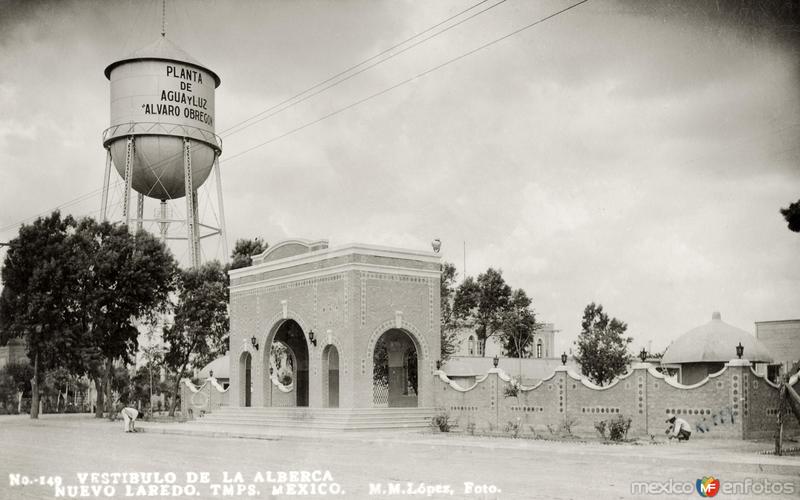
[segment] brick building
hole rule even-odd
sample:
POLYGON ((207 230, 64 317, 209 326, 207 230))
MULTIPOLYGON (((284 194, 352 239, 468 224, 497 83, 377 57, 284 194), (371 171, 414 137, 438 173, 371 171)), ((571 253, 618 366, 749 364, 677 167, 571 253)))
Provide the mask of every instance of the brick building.
POLYGON ((755 322, 756 337, 760 342, 768 348, 774 357, 774 361, 780 364, 784 373, 789 373, 794 365, 800 362, 800 319, 787 320, 765 321, 755 322))
POLYGON ((230 405, 235 406, 296 406, 366 408, 378 406, 433 406, 433 375, 440 352, 439 324, 440 320, 440 258, 436 253, 356 244, 329 249, 327 241, 290 240, 275 245, 253 259, 253 266, 230 271, 230 405))

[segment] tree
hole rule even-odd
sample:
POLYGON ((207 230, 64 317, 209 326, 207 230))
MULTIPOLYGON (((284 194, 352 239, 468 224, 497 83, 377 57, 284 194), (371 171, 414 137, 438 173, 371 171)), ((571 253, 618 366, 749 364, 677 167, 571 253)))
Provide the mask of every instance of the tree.
POLYGON ((97 389, 97 417, 102 417, 104 404, 110 410, 115 359, 129 365, 138 347, 139 324, 155 322, 159 314, 167 313, 170 306, 169 298, 176 286, 178 267, 171 253, 161 241, 145 231, 132 235, 125 225, 100 222, 87 218, 81 220, 70 240, 71 261, 77 263, 78 269, 71 308, 85 337, 81 345, 79 360, 73 360, 73 371, 86 374, 94 379, 97 389))
POLYGON ((457 319, 462 319, 473 324, 481 346, 481 352, 485 353, 486 340, 496 334, 502 323, 502 312, 507 309, 511 296, 511 287, 507 284, 502 276, 502 271, 490 268, 484 273, 480 274, 476 281, 469 277, 458 287, 454 301, 454 312, 457 319))
POLYGON ((0 294, 0 331, 4 337, 3 342, 11 337, 23 337, 26 342, 28 358, 33 361, 33 372, 31 380, 31 418, 38 418, 39 408, 39 385, 42 381, 44 371, 59 365, 63 359, 75 351, 73 347, 78 344, 80 332, 75 330, 71 321, 72 275, 73 267, 66 262, 68 236, 75 229, 75 220, 69 216, 62 218, 60 212, 55 211, 49 216, 39 218, 31 224, 22 226, 17 237, 10 241, 2 269, 3 290, 0 294))
POLYGON ((535 314, 531 306, 532 302, 523 289, 516 289, 512 294, 508 308, 502 312, 501 331, 499 335, 506 356, 520 358, 529 357, 535 332, 540 328, 535 319, 535 314))
POLYGON ((235 244, 231 257, 230 269, 236 269, 252 265, 252 256, 263 253, 268 247, 268 243, 264 242, 262 238, 257 237, 253 239, 238 239, 235 244))
POLYGON ((22 404, 22 400, 30 385, 33 375, 33 368, 28 362, 23 363, 10 363, 5 365, 0 371, 0 394, 2 394, 3 403, 7 410, 10 406, 9 396, 13 396, 17 414, 21 412, 22 404))
POLYGON ((448 360, 457 350, 459 346, 457 331, 458 326, 454 312, 453 303, 453 299, 455 292, 456 268, 452 263, 444 262, 441 267, 440 292, 441 328, 440 334, 441 340, 441 346, 440 359, 444 361, 448 360))
POLYGON ((622 337, 627 328, 626 324, 616 318, 610 318, 603 310, 603 306, 592 302, 585 308, 581 325, 582 330, 578 338, 576 361, 580 364, 582 373, 598 385, 602 386, 626 372, 630 357, 627 346, 632 342, 632 337, 622 337))
POLYGON ((790 204, 789 207, 780 209, 780 212, 783 216, 788 224, 789 229, 794 232, 800 232, 800 199, 798 201, 790 204))
POLYGON ((185 270, 181 274, 178 289, 178 296, 173 324, 164 329, 163 339, 167 345, 165 356, 165 363, 175 374, 174 392, 169 415, 174 416, 181 379, 185 377, 189 368, 199 369, 218 357, 225 354, 228 349, 229 323, 228 311, 229 293, 227 272, 219 262, 212 261, 198 268, 185 270))

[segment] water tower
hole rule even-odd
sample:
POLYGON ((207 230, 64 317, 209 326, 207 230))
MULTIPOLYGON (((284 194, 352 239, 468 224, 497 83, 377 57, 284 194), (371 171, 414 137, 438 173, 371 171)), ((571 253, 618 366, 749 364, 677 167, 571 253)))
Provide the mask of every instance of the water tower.
POLYGON ((108 152, 104 178, 101 214, 103 221, 108 218, 108 200, 112 163, 124 181, 124 191, 121 197, 122 218, 126 224, 136 223, 137 229, 142 229, 144 222, 157 223, 163 240, 187 240, 191 267, 197 267, 201 261, 200 239, 216 235, 220 236, 225 259, 228 254, 224 220, 219 159, 222 149, 221 139, 215 134, 215 90, 220 84, 219 76, 193 58, 164 36, 164 33, 153 43, 106 67, 105 74, 110 81, 110 127, 103 132, 103 145, 108 152), (210 176, 215 171, 219 219, 216 227, 200 223, 198 211, 198 190, 210 176), (177 218, 167 213, 167 201, 185 198, 186 218, 177 218), (153 218, 144 218, 144 198, 159 200, 160 205, 153 218), (176 237, 168 230, 177 223, 185 224, 186 232, 176 237), (136 214, 132 217, 130 207, 132 190, 137 193, 136 214))

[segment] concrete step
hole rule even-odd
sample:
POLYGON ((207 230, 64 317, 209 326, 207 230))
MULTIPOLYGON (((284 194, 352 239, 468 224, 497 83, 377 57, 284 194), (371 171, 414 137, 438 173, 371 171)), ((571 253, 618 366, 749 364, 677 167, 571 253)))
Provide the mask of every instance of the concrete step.
POLYGON ((300 429, 339 430, 421 429, 429 426, 431 417, 438 411, 434 408, 405 407, 401 408, 325 408, 291 407, 252 408, 248 407, 223 407, 194 421, 193 425, 198 427, 267 429, 274 428, 300 429))

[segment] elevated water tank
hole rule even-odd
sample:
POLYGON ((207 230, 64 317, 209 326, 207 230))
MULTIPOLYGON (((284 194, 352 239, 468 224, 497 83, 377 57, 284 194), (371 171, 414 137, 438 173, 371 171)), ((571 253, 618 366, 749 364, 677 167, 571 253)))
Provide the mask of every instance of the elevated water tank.
POLYGON ((221 141, 215 133, 214 112, 215 90, 220 84, 220 77, 190 56, 163 35, 157 41, 106 67, 105 74, 110 81, 110 127, 103 133, 103 146, 109 148, 116 170, 124 179, 129 138, 133 137, 133 154, 131 160, 132 188, 146 196, 162 200, 185 197, 184 161, 184 139, 188 140, 190 149, 192 185, 194 191, 206 181, 217 157, 222 151, 221 141))

